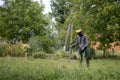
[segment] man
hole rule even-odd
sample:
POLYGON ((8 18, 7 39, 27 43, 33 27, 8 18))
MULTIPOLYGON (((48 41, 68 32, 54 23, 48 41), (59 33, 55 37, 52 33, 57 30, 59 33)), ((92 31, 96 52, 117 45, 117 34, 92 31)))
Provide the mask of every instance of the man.
POLYGON ((79 44, 79 48, 80 60, 82 66, 83 56, 83 52, 85 52, 85 55, 87 67, 89 67, 89 58, 88 51, 87 47, 88 49, 87 45, 88 47, 88 42, 87 37, 83 34, 81 29, 77 29, 79 30, 76 30, 77 35, 76 42, 70 46, 71 48, 77 45, 78 44, 79 44))

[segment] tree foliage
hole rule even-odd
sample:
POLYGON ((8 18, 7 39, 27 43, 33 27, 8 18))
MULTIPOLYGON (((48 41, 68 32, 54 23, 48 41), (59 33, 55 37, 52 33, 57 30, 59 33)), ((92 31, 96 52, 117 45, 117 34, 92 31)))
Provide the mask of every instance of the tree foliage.
POLYGON ((9 40, 13 40, 20 39, 26 42, 28 41, 30 37, 34 35, 38 35, 42 36, 46 34, 46 27, 48 24, 48 22, 42 12, 43 10, 43 6, 37 3, 38 2, 34 2, 31 0, 4 0, 4 5, 2 6, 0 6, 0 14, 1 12, 0 17, 0 36, 9 40))
MULTIPOLYGON (((72 6, 69 11, 69 16, 68 14, 65 20, 64 24, 58 24, 58 23, 56 24, 60 26, 58 27, 61 27, 61 32, 64 34, 63 35, 61 38, 64 42, 65 34, 67 33, 64 33, 67 29, 68 24, 71 22, 73 22, 73 36, 75 40, 75 31, 77 28, 81 28, 85 34, 87 34, 89 41, 91 44, 97 41, 100 42, 100 46, 99 49, 103 50, 105 53, 105 50, 111 47, 111 43, 115 42, 120 41, 120 1, 118 0, 87 0, 71 0, 69 1, 72 5, 72 6)), ((56 9, 58 9, 57 6, 56 9)))
POLYGON ((69 14, 69 12, 71 5, 68 0, 51 0, 51 4, 52 14, 52 16, 53 14, 57 22, 64 24, 62 23, 64 23, 66 18, 69 14))
POLYGON ((119 34, 120 28, 120 2, 118 1, 113 0, 109 0, 95 1, 90 0, 88 1, 83 2, 83 11, 84 9, 83 13, 88 13, 89 15, 89 19, 86 19, 90 22, 86 24, 89 25, 91 29, 89 30, 94 34, 91 34, 95 36, 97 34, 98 35, 100 36, 98 37, 96 36, 97 37, 97 41, 101 42, 100 43, 100 45, 99 49, 103 50, 105 54, 105 50, 111 47, 111 43, 115 42, 120 40, 120 34, 119 36, 120 32, 119 34))

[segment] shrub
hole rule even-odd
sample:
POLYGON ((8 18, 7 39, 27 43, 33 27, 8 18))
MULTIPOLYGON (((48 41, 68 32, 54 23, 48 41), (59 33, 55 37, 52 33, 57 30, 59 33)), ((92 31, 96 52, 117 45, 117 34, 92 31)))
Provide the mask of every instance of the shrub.
POLYGON ((73 55, 73 54, 68 53, 70 52, 65 52, 61 50, 57 50, 59 51, 56 51, 54 55, 54 59, 56 59, 67 58, 71 59, 73 55))
POLYGON ((53 53, 54 51, 53 44, 54 44, 52 40, 50 38, 42 36, 35 36, 31 38, 30 39, 28 43, 29 44, 32 51, 33 52, 37 49, 39 48, 40 49, 46 52, 47 53, 53 53))
POLYGON ((17 57, 21 56, 25 56, 26 52, 27 52, 27 48, 25 48, 23 47, 23 43, 19 42, 15 44, 10 44, 5 41, 1 40, 0 41, 0 56, 3 56, 1 57, 6 56, 8 55, 11 56, 15 57, 13 56, 17 57))
POLYGON ((39 41, 39 37, 35 37, 37 36, 30 38, 29 42, 28 43, 30 46, 31 52, 35 52, 35 50, 39 48, 40 50, 41 48, 41 44, 43 44, 39 41))
POLYGON ((0 56, 4 56, 4 52, 7 46, 7 43, 3 41, 0 40, 0 56))
POLYGON ((80 56, 78 53, 74 53, 71 59, 77 60, 81 57, 80 56))
POLYGON ((105 57, 109 57, 110 55, 110 51, 106 50, 105 53, 105 57))
POLYGON ((88 47, 88 53, 90 58, 94 58, 95 56, 95 49, 91 48, 93 47, 88 47))
POLYGON ((38 51, 34 52, 32 56, 34 57, 32 58, 40 58, 45 59, 47 56, 45 52, 43 51, 38 51))
POLYGON ((18 43, 14 44, 7 44, 7 46, 4 52, 5 57, 7 55, 15 57, 18 57, 23 56, 21 57, 25 56, 26 50, 27 49, 23 48, 21 43, 18 43))

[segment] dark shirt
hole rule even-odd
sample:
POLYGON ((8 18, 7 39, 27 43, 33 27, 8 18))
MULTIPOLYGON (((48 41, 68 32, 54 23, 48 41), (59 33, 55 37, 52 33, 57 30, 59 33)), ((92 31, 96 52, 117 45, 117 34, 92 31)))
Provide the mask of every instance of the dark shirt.
POLYGON ((88 40, 86 36, 84 35, 80 35, 82 36, 77 35, 76 42, 72 45, 74 46, 78 44, 79 44, 80 49, 81 48, 84 48, 88 46, 88 40))

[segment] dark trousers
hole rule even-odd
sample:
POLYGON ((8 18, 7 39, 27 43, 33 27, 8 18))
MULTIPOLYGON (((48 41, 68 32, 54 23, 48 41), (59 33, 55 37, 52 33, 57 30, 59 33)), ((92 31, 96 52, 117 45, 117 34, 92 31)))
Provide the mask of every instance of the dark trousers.
POLYGON ((88 48, 86 47, 85 46, 84 50, 79 49, 81 50, 79 50, 80 58, 80 62, 82 66, 83 58, 83 54, 85 51, 85 55, 87 67, 89 67, 89 61, 88 48))

